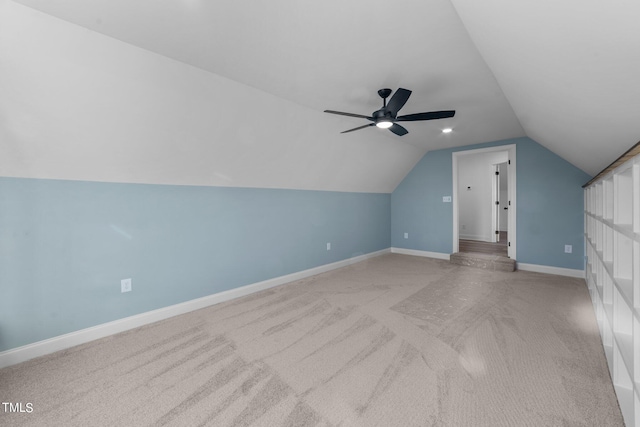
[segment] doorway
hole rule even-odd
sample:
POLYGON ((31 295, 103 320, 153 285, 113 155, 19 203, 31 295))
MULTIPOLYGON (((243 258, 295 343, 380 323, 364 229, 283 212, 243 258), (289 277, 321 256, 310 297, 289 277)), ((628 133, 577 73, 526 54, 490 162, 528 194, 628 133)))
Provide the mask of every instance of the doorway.
POLYGON ((460 151, 452 153, 453 179, 453 252, 472 252, 489 253, 516 259, 516 146, 513 144, 480 149, 460 151))

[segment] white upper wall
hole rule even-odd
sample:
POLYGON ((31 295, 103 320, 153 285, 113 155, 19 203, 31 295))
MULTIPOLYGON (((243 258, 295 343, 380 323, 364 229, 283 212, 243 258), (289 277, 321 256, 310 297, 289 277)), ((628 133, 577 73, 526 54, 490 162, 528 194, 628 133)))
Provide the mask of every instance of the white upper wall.
POLYGON ((285 188, 366 192, 391 192, 426 150, 372 132, 349 138, 339 134, 348 123, 250 87, 80 27, 12 2, 3 1, 0 5, 0 51, 3 57, 0 72, 0 176, 143 183, 285 188))
POLYGON ((284 0, 248 4, 231 0, 161 2, 154 0, 4 0, 2 31, 15 40, 0 47, 15 65, 14 70, 4 70, 0 78, 15 96, 0 100, 12 131, 8 142, 22 151, 3 159, 3 174, 117 181, 385 192, 391 192, 426 151, 525 135, 494 77, 473 44, 449 0, 395 1, 392 14, 383 0, 344 2, 303 2, 284 0), (400 114, 456 109, 455 118, 404 124, 410 133, 400 138, 387 130, 370 128, 347 134, 339 132, 369 123, 362 119, 324 114, 324 108, 368 115, 383 105, 376 91, 384 87, 413 89, 413 94, 400 114), (445 135, 440 130, 451 126, 455 131, 445 135))

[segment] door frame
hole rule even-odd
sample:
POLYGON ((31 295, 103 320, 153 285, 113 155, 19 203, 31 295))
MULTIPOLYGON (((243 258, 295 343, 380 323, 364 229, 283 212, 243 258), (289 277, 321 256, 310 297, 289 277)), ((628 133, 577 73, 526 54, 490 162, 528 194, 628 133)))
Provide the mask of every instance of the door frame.
POLYGON ((485 148, 456 151, 452 153, 452 178, 453 186, 452 190, 453 216, 453 252, 459 252, 459 222, 458 181, 458 161, 461 156, 471 155, 492 152, 506 151, 508 154, 509 167, 508 168, 508 195, 509 199, 508 220, 508 256, 513 259, 517 259, 516 250, 517 246, 516 241, 517 233, 516 217, 517 219, 516 168, 516 144, 509 144, 485 148))
POLYGON ((492 190, 492 217, 491 219, 492 223, 492 227, 490 230, 490 234, 492 242, 495 243, 499 242, 499 230, 500 228, 499 213, 500 205, 499 207, 500 199, 500 178, 499 171, 500 169, 499 164, 491 164, 492 190))

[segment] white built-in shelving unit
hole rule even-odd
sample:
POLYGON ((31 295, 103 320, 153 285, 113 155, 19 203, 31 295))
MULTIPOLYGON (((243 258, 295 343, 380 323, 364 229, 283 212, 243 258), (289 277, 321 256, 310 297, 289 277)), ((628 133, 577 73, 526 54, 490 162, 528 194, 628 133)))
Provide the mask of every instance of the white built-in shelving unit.
POLYGON ((640 155, 636 155, 602 176, 585 188, 585 232, 587 264, 586 277, 616 394, 627 426, 640 427, 640 155))

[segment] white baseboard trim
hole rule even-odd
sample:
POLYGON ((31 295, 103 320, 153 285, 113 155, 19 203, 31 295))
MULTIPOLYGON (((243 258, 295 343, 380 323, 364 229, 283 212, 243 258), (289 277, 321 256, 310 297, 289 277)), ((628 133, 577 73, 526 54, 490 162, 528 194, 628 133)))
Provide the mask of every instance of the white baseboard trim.
MULTIPOLYGON (((585 271, 583 270, 572 269, 557 267, 532 264, 522 263, 516 262, 516 269, 524 271, 538 272, 541 273, 558 275, 579 278, 585 278, 585 271)), ((446 260, 450 260, 450 254, 417 250, 392 247, 391 249, 391 253, 395 253, 407 255, 427 257, 446 260)))
POLYGON ((557 267, 531 264, 516 262, 516 269, 519 270, 535 272, 558 275, 570 277, 581 278, 585 278, 585 271, 583 270, 572 269, 557 267))
POLYGON ((426 257, 446 260, 450 260, 450 254, 447 253, 433 252, 418 250, 409 249, 392 247, 391 249, 391 253, 395 253, 407 255, 426 257))
POLYGON ((0 368, 5 367, 68 348, 165 319, 254 293, 260 291, 353 264, 391 252, 390 248, 358 256, 294 273, 274 278, 177 304, 109 322, 5 351, 0 352, 0 368))

